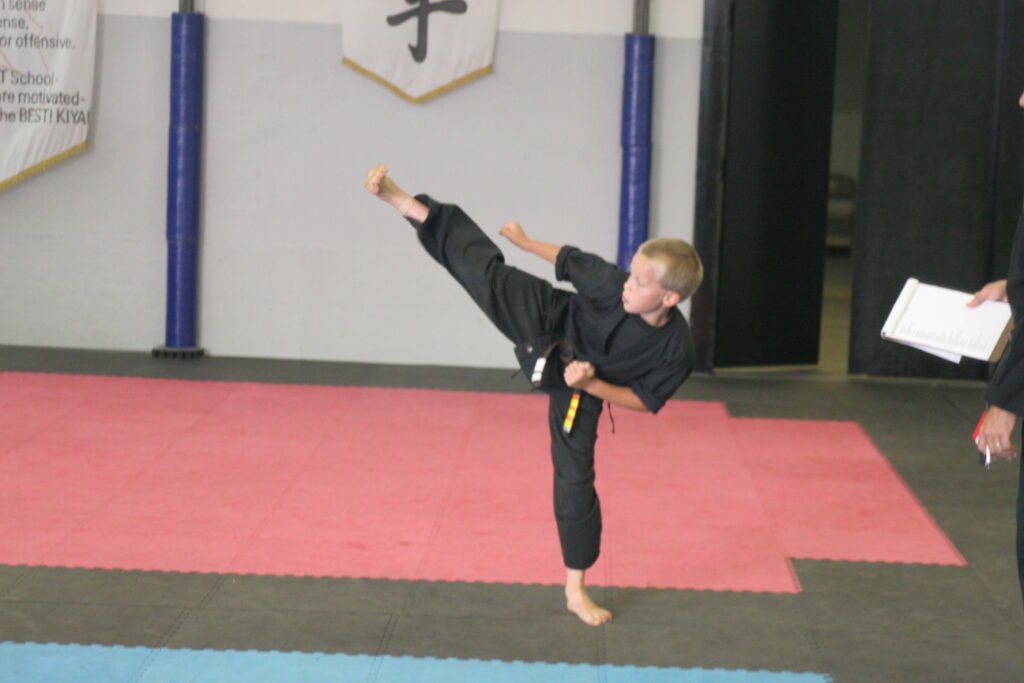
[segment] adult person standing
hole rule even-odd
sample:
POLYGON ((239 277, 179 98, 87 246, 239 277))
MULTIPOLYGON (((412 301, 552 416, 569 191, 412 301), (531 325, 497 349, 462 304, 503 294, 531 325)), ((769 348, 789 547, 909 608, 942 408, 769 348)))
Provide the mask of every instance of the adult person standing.
MULTIPOLYGON (((1010 260, 1010 268, 1007 278, 990 283, 977 292, 968 305, 974 307, 987 300, 1005 301, 1010 304, 1014 322, 1014 332, 1007 348, 989 383, 985 396, 987 407, 975 442, 979 452, 984 453, 987 449, 995 457, 1012 458, 1017 452, 1010 440, 1018 417, 1024 415, 1024 338, 1024 267, 1024 211, 1017 224, 1010 260)), ((1016 548, 1019 580, 1024 597, 1024 467, 1021 467, 1018 487, 1016 548)), ((1024 93, 1019 100, 1019 105, 1024 109, 1024 93)))

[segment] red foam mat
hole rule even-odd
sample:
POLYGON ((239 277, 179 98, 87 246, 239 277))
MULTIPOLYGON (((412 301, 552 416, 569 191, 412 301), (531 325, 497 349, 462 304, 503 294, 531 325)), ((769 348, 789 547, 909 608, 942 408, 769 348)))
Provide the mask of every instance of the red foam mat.
MULTIPOLYGON (((556 584, 563 578, 551 509, 551 478, 546 431, 546 399, 541 396, 419 390, 294 386, 13 373, 0 373, 0 563, 152 570, 556 584)), ((606 521, 603 555, 589 576, 594 584, 685 589, 798 592, 791 557, 964 565, 960 555, 858 425, 847 422, 732 419, 721 404, 671 401, 658 417, 616 411, 616 435, 604 417, 598 444, 598 484, 606 521)))

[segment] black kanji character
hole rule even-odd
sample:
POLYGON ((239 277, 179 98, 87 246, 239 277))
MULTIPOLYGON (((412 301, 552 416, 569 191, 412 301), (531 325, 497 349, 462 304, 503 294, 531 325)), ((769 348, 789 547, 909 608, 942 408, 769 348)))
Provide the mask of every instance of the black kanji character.
POLYGON ((427 38, 428 32, 427 25, 428 17, 432 12, 439 11, 457 14, 464 14, 467 10, 467 3, 463 0, 443 0, 432 3, 428 0, 405 0, 409 4, 418 6, 413 9, 387 17, 387 23, 391 26, 397 26, 414 17, 418 20, 417 45, 408 45, 413 57, 416 62, 421 63, 425 60, 427 52, 427 38))

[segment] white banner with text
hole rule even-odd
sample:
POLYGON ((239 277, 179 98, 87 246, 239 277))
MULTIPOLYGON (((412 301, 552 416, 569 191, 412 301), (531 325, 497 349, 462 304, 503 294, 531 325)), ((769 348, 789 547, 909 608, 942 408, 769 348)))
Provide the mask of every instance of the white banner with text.
POLYGON ((97 14, 96 0, 0 0, 0 191, 85 149, 88 132, 94 75, 97 14))

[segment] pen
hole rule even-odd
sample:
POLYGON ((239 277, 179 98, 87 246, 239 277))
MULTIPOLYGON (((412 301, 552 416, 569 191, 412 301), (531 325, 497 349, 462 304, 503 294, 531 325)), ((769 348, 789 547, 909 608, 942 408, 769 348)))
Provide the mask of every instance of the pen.
MULTIPOLYGON (((991 452, 990 447, 986 445, 984 454, 979 452, 979 464, 987 469, 990 467, 991 461, 991 452)), ((981 428, 984 422, 987 413, 984 410, 972 434, 975 445, 979 442, 981 428)))

